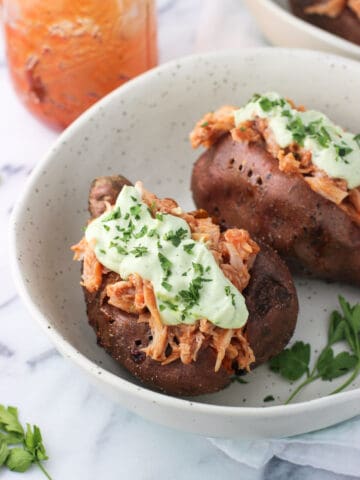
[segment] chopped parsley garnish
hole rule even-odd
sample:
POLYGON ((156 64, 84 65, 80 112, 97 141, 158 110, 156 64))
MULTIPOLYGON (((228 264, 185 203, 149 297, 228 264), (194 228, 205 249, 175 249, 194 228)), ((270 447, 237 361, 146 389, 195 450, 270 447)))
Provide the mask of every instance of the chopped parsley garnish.
POLYGON ((182 290, 178 292, 180 297, 186 305, 186 309, 190 309, 199 302, 200 298, 200 291, 202 287, 203 282, 212 281, 211 279, 205 279, 200 277, 196 277, 195 279, 190 282, 188 290, 182 290))
POLYGON ((106 251, 104 249, 100 249, 100 251, 102 254, 106 254, 106 251))
POLYGON ((164 288, 168 291, 171 291, 172 289, 172 285, 170 284, 165 280, 163 280, 161 284, 163 287, 164 288))
POLYGON ((103 227, 107 232, 108 230, 109 232, 110 228, 109 226, 104 224, 103 227))
POLYGON ((157 242, 157 247, 158 249, 162 249, 162 246, 159 240, 157 242))
POLYGON ((204 273, 204 269, 202 265, 198 263, 193 262, 192 265, 195 273, 199 275, 203 275, 204 273))
POLYGON ((230 286, 225 286, 225 293, 227 296, 231 296, 231 302, 234 307, 235 307, 236 303, 235 305, 235 294, 231 292, 231 290, 230 286))
POLYGON ((122 218, 121 217, 121 212, 120 207, 116 207, 112 212, 102 219, 102 222, 106 222, 114 220, 122 218))
POLYGON ((129 253, 133 254, 136 258, 143 256, 148 253, 148 248, 143 246, 137 246, 129 253))
POLYGON ((127 212, 124 218, 126 220, 130 218, 130 216, 129 212, 127 212))
POLYGON ((154 236, 156 233, 156 229, 151 229, 150 231, 149 229, 148 236, 149 238, 150 236, 150 238, 154 236))
POLYGON ((148 230, 148 228, 145 224, 138 233, 134 234, 134 238, 138 239, 141 238, 146 235, 146 234, 148 230))
POLYGON ((201 126, 203 128, 208 126, 209 124, 209 122, 205 121, 207 122, 202 123, 201 126))
POLYGON ((160 263, 162 269, 166 275, 167 276, 169 276, 171 272, 172 262, 167 259, 161 252, 158 252, 158 256, 160 263))
POLYGON ((164 306, 169 308, 170 310, 174 311, 178 311, 178 306, 174 303, 168 300, 164 300, 162 301, 164 306))
POLYGON ((306 136, 306 130, 304 125, 300 117, 297 117, 291 121, 287 127, 288 130, 291 131, 292 135, 294 139, 299 145, 303 146, 304 144, 304 140, 306 136))
POLYGON ((127 255, 128 253, 126 249, 122 246, 112 241, 111 241, 109 245, 109 248, 116 248, 117 252, 121 255, 127 255))
POLYGON ((158 212, 156 214, 156 219, 160 220, 158 221, 163 221, 163 214, 158 212))
POLYGON ((264 97, 260 99, 259 103, 263 111, 267 112, 270 111, 273 107, 273 102, 269 99, 266 97, 264 97))
POLYGON ((250 103, 255 102, 261 98, 261 95, 257 93, 255 93, 251 98, 248 103, 250 103))
POLYGON ((136 197, 132 196, 129 197, 135 202, 139 201, 138 200, 136 197))
POLYGON ((291 114, 290 110, 283 110, 281 114, 281 116, 291 118, 292 115, 291 114))
POLYGON ((135 218, 135 219, 139 220, 140 218, 141 208, 141 204, 138 204, 135 206, 130 207, 130 212, 135 218))
POLYGON ((360 134, 358 134, 354 136, 354 139, 357 143, 360 149, 360 134))
POLYGON ((335 145, 335 149, 337 153, 338 156, 342 158, 346 156, 352 152, 353 150, 352 148, 348 147, 345 145, 335 145))
POLYGON ((192 252, 193 247, 194 249, 195 243, 190 243, 192 244, 187 244, 183 245, 183 248, 186 253, 191 254, 192 252))
POLYGON ((179 246, 179 245, 183 239, 187 237, 188 233, 187 229, 181 228, 180 228, 174 232, 172 230, 167 233, 164 237, 165 240, 171 241, 171 242, 175 247, 179 246))
MULTIPOLYGON (((268 112, 273 108, 277 106, 279 106, 284 107, 286 104, 285 100, 281 98, 282 99, 274 100, 270 100, 269 98, 265 97, 260 97, 259 104, 263 111, 268 112)), ((257 100, 256 98, 255 102, 257 100)))

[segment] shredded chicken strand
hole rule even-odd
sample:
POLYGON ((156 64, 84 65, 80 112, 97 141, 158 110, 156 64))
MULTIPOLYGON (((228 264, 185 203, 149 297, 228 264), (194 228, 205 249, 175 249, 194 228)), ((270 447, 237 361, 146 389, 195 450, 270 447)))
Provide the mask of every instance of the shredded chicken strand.
POLYGON ((83 260, 83 267, 82 280, 81 285, 83 285, 89 292, 93 293, 97 291, 100 287, 102 283, 103 266, 98 261, 94 252, 94 245, 89 244, 84 237, 80 242, 72 247, 72 249, 75 253, 74 254, 74 260, 83 260))
POLYGON ((348 2, 347 0, 328 0, 323 3, 316 3, 305 8, 304 11, 306 14, 313 15, 325 15, 334 18, 338 17, 342 12, 345 8, 348 2))
POLYGON ((207 113, 196 125, 190 136, 190 141, 193 147, 196 148, 201 145, 207 148, 209 147, 224 134, 235 127, 233 113, 236 108, 235 107, 226 105, 215 111, 207 113))

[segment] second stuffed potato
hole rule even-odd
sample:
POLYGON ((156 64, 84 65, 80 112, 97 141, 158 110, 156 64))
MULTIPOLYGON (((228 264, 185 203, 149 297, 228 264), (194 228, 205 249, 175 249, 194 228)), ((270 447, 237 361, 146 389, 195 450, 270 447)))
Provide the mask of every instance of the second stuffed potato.
POLYGON ((221 222, 229 226, 243 225, 254 237, 271 244, 292 266, 303 269, 321 278, 345 281, 360 286, 360 159, 359 136, 345 132, 320 113, 299 108, 277 94, 256 95, 234 118, 235 107, 226 107, 206 115, 196 126, 191 135, 193 147, 201 145, 208 147, 195 164, 192 177, 192 189, 195 202, 198 208, 204 208, 221 222))

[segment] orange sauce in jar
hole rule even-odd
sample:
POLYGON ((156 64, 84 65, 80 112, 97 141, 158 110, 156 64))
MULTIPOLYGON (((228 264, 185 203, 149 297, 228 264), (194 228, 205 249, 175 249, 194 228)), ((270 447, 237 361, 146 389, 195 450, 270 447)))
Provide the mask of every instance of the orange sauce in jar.
POLYGON ((61 129, 67 126, 86 109, 102 97, 121 84, 156 65, 157 60, 155 0, 4 0, 4 19, 8 61, 11 76, 17 92, 29 110, 49 125, 61 129))

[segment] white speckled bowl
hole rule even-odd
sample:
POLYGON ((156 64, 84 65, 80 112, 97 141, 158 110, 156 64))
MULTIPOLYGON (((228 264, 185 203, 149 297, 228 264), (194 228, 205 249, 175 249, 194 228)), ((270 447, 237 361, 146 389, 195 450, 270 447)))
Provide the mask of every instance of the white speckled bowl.
POLYGON ((289 4, 289 0, 245 0, 249 9, 255 17, 261 29, 268 40, 275 45, 285 47, 314 49, 343 55, 355 59, 360 60, 360 46, 343 38, 311 24, 295 16, 292 12, 289 4))
MULTIPOLYGON (((248 376, 248 385, 234 384, 220 393, 189 400, 162 395, 143 387, 96 345, 94 333, 87 323, 83 298, 79 283, 80 267, 73 260, 69 247, 80 238, 87 218, 87 197, 90 182, 95 176, 120 173, 132 180, 142 179, 147 187, 160 195, 174 196, 186 208, 193 207, 189 187, 192 164, 199 153, 190 148, 187 137, 195 121, 205 112, 227 103, 243 104, 254 92, 277 90, 301 103, 324 111, 345 127, 359 131, 360 119, 359 98, 360 64, 336 57, 314 52, 276 49, 258 49, 193 56, 166 64, 126 84, 95 105, 66 130, 32 174, 26 189, 13 214, 11 233, 12 255, 17 287, 31 312, 62 354, 84 370, 97 385, 124 406, 154 421, 188 431, 214 436, 273 437, 298 434, 330 425, 360 413, 360 382, 354 383, 348 391, 334 396, 326 396, 337 383, 317 382, 304 391, 297 403, 286 407, 281 405, 293 387, 263 366, 248 376), (271 393, 276 402, 263 404, 263 398, 271 393)), ((358 289, 314 281, 310 282, 298 281, 301 312, 295 337, 310 342, 316 350, 325 344, 327 313, 336 307, 336 295, 340 292, 353 301, 358 297, 358 289)))

